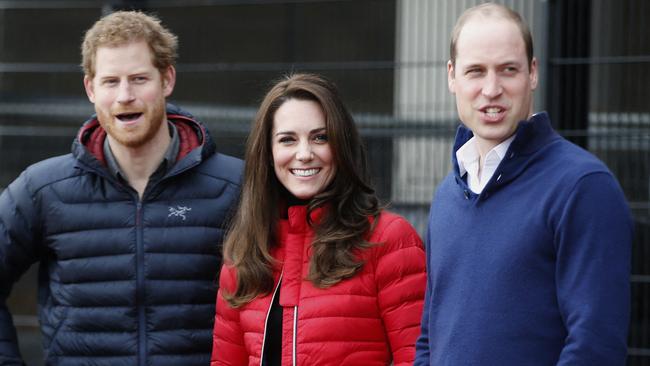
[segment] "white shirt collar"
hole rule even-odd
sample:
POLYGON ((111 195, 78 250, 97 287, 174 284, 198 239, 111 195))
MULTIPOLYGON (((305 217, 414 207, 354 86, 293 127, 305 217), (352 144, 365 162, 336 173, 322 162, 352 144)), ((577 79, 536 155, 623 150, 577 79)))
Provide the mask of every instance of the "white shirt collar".
POLYGON ((468 175, 467 180, 469 188, 476 193, 481 193, 484 188, 493 175, 515 137, 514 133, 513 135, 496 146, 491 149, 486 155, 484 166, 482 167, 480 177, 478 176, 479 166, 479 155, 475 137, 473 137, 460 147, 456 152, 456 156, 459 168, 460 176, 468 175))

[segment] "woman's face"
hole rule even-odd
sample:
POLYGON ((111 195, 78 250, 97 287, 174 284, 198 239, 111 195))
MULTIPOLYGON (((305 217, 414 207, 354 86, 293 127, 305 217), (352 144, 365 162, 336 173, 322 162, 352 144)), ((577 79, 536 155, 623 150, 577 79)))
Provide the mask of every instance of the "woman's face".
POLYGON ((335 170, 332 151, 328 141, 324 114, 319 104, 313 101, 290 99, 282 104, 274 115, 271 139, 274 170, 279 181, 291 194, 300 199, 309 199, 325 190, 335 175, 335 170))

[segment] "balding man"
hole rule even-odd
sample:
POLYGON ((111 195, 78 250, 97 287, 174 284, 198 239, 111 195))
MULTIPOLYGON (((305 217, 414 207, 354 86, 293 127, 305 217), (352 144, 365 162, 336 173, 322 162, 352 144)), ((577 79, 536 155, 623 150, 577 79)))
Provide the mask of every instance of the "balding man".
POLYGON ((428 279, 421 335, 417 344, 416 365, 457 366, 571 365, 606 366, 625 365, 629 312, 629 286, 632 219, 621 188, 607 167, 592 155, 559 136, 553 129, 546 113, 533 114, 533 93, 538 83, 538 71, 529 30, 519 14, 501 5, 489 3, 471 8, 461 15, 453 31, 448 69, 448 87, 455 97, 461 123, 454 146, 453 171, 440 185, 432 202, 426 242, 428 279))

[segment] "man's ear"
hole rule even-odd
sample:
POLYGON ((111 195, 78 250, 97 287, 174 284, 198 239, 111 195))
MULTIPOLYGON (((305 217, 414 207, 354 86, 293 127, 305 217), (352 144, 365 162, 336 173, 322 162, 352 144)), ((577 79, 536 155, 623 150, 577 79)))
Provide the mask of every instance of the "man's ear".
POLYGON ((161 73, 162 81, 163 88, 165 97, 167 97, 171 95, 173 91, 175 85, 176 77, 176 72, 174 67, 173 66, 169 66, 165 72, 161 73))
POLYGON ((94 104, 95 102, 95 98, 93 86, 93 80, 87 75, 85 75, 83 81, 84 87, 88 98, 90 102, 94 104))
POLYGON ((455 94, 455 77, 454 72, 455 74, 455 68, 451 60, 450 59, 447 63, 448 81, 448 87, 449 91, 453 94, 455 94))
POLYGON ((531 90, 535 90, 537 88, 538 82, 538 73, 537 62, 536 58, 531 59, 530 69, 530 73, 529 77, 530 77, 531 90))

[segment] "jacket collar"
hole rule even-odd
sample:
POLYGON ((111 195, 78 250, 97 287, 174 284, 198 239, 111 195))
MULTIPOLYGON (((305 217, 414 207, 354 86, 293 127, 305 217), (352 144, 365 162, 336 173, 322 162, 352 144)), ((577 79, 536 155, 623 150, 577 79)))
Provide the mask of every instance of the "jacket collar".
POLYGON ((286 207, 288 217, 280 219, 280 225, 289 232, 302 232, 314 230, 309 226, 309 221, 314 224, 318 224, 322 218, 325 211, 325 207, 317 207, 309 213, 309 220, 308 219, 308 205, 295 205, 286 207))
MULTIPOLYGON (((287 217, 279 220, 278 224, 278 241, 279 247, 276 248, 277 259, 281 262, 282 272, 282 279, 279 302, 281 306, 296 306, 299 302, 302 284, 304 277, 303 267, 309 259, 314 232, 307 219, 308 215, 307 205, 296 205, 287 207, 287 217)), ((326 209, 325 207, 318 207, 310 212, 309 216, 313 224, 317 224, 321 219, 326 209)))
MULTIPOLYGON (((171 104, 167 104, 167 119, 174 124, 179 135, 180 143, 179 151, 176 159, 177 163, 172 172, 192 166, 211 155, 215 152, 216 148, 205 126, 199 122, 189 113, 171 104), (180 161, 187 157, 186 161, 180 161)), ((96 169, 105 169, 106 165, 106 160, 103 150, 103 146, 107 133, 101 126, 95 115, 92 115, 82 126, 76 138, 73 143, 72 150, 73 155, 80 161, 96 169)))

